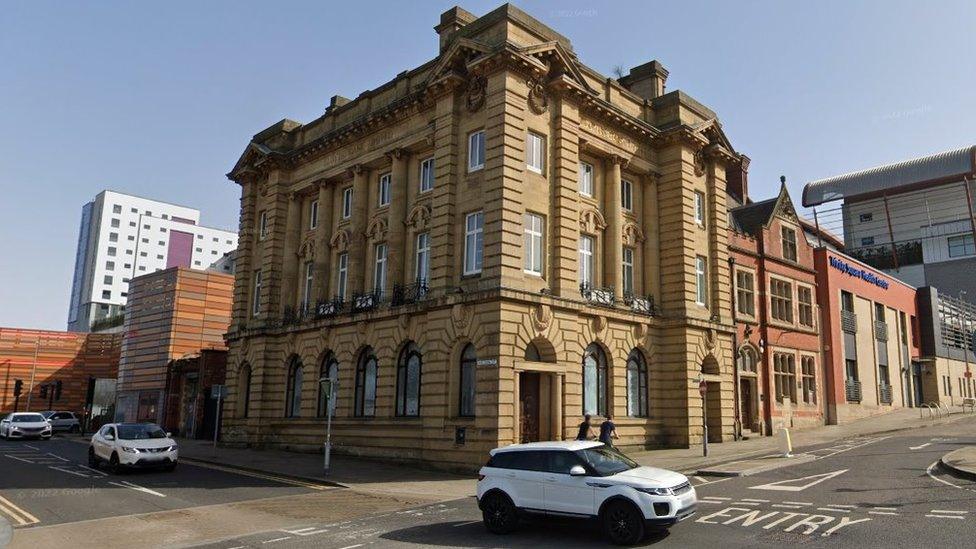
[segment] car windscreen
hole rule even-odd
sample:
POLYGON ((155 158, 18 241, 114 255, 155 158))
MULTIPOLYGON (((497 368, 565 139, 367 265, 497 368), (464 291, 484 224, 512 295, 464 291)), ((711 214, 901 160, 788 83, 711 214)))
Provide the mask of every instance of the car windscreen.
POLYGON ((618 452, 606 446, 596 446, 598 447, 589 448, 576 451, 576 454, 595 471, 598 476, 608 476, 639 467, 639 464, 630 459, 618 452))
POLYGON ((13 416, 11 421, 15 423, 33 423, 44 422, 47 420, 40 414, 19 414, 13 416))
POLYGON ((41 415, 48 419, 56 412, 50 411, 44 411, 46 412, 41 412, 41 415))
POLYGON ((166 433, 159 426, 151 424, 143 425, 118 425, 118 438, 124 440, 134 440, 157 439, 166 438, 166 433))

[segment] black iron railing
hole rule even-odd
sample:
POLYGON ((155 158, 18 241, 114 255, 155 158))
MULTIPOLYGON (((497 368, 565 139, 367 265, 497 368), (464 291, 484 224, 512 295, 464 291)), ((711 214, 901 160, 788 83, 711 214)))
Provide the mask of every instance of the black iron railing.
POLYGON ((583 298, 592 303, 610 307, 614 306, 615 302, 615 295, 614 288, 611 286, 600 288, 594 288, 588 284, 580 284, 580 291, 583 298))
POLYGON ((624 293, 624 303, 629 306, 632 311, 638 313, 650 316, 655 316, 657 312, 653 296, 637 296, 632 293, 624 293))
POLYGON ((425 299, 429 291, 429 287, 425 279, 419 279, 412 284, 400 285, 394 285, 393 292, 391 298, 391 306, 397 306, 419 302, 425 299))
POLYGON ((861 384, 858 380, 848 379, 845 384, 845 394, 847 402, 852 402, 857 403, 861 402, 861 384))
POLYGON ((377 309, 382 301, 383 294, 382 290, 377 289, 366 292, 358 293, 353 294, 352 301, 352 312, 362 312, 371 311, 377 309))
POLYGON ((319 300, 316 304, 314 311, 314 315, 316 319, 329 318, 333 317, 341 313, 344 307, 344 303, 342 299, 337 297, 330 300, 319 300))
POLYGON ((841 325, 842 331, 849 333, 857 333, 857 318, 854 312, 845 310, 841 310, 841 325))

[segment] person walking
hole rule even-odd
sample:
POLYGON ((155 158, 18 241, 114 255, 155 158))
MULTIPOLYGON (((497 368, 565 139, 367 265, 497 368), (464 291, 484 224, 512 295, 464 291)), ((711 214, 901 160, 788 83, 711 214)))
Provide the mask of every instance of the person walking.
POLYGON ((600 430, 599 441, 609 447, 613 447, 612 439, 618 439, 619 437, 616 432, 615 424, 612 421, 612 417, 608 414, 604 422, 600 426, 600 430))
POLYGON ((584 416, 584 420, 579 426, 578 433, 576 439, 578 441, 582 441, 589 440, 595 437, 591 423, 591 417, 588 413, 584 416))

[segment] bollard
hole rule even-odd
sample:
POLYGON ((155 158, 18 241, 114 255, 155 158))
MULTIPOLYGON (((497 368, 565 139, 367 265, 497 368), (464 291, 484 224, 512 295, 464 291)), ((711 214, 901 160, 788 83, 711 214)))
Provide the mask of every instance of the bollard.
POLYGON ((782 457, 786 457, 787 458, 792 457, 792 444, 790 434, 788 428, 780 428, 780 448, 782 453, 782 457))

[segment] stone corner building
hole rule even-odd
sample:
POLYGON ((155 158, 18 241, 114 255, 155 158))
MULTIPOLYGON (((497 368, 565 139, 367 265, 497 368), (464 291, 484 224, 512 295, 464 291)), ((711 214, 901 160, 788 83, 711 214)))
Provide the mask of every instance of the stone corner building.
POLYGON ((701 444, 704 418, 698 378, 708 380, 706 418, 710 441, 733 438, 733 321, 731 311, 726 173, 743 172, 743 158, 731 147, 714 113, 680 91, 664 92, 667 70, 654 60, 617 79, 607 78, 581 63, 569 40, 508 3, 480 18, 456 7, 441 15, 438 54, 433 60, 351 100, 336 96, 321 117, 304 125, 286 119, 255 135, 228 177, 243 188, 233 321, 229 332, 227 441, 314 450, 324 442, 326 405, 318 379, 338 379, 333 438, 338 451, 469 469, 484 463, 488 449, 513 442, 572 438, 584 412, 615 418, 622 448, 701 444))

